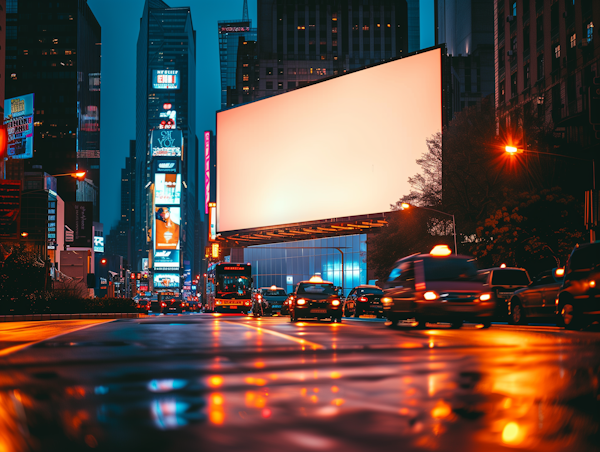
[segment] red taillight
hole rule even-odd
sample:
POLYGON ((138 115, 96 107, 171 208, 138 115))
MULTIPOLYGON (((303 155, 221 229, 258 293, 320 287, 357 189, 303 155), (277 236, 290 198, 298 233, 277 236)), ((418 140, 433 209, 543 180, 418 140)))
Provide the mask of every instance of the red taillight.
POLYGON ((366 297, 359 297, 358 300, 360 302, 368 302, 368 298, 366 297))
POLYGON ((161 307, 166 307, 166 303, 162 302, 161 305, 161 307))
POLYGON ((181 303, 181 307, 185 307, 185 303, 181 303))

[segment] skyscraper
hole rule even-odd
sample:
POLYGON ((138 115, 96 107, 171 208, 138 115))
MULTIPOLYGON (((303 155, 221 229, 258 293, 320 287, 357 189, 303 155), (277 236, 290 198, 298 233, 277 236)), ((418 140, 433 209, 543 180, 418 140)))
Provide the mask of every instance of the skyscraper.
POLYGON ((152 247, 154 219, 156 215, 154 203, 155 188, 154 184, 152 162, 157 155, 171 155, 177 158, 181 176, 181 195, 177 200, 179 220, 179 249, 181 254, 179 271, 184 261, 196 262, 194 254, 194 236, 198 205, 197 172, 198 168, 195 106, 196 108, 196 39, 189 7, 171 7, 161 0, 146 0, 141 20, 137 46, 136 142, 135 246, 136 260, 132 265, 135 270, 140 270, 142 259, 148 256, 152 247), (150 146, 156 147, 159 139, 162 152, 158 154, 150 146), (178 154, 169 152, 179 146, 178 154))
POLYGON ((7 167, 8 177, 21 178, 24 172, 40 166, 46 173, 53 174, 69 173, 79 169, 87 172, 85 181, 76 182, 74 178, 64 177, 58 178, 58 194, 66 201, 94 201, 94 218, 98 220, 99 209, 100 157, 100 73, 101 31, 100 26, 85 0, 45 1, 35 2, 35 14, 31 10, 32 3, 24 0, 8 0, 6 4, 6 69, 5 86, 7 99, 32 94, 34 101, 34 152, 32 158, 9 160, 7 167))
MULTIPOLYGON (((370 0, 363 2, 348 0, 337 0, 329 2, 290 0, 258 0, 258 39, 257 62, 260 68, 258 79, 252 77, 256 69, 244 61, 237 69, 238 83, 236 87, 238 98, 245 102, 281 93, 327 76, 339 74, 387 59, 407 54, 410 48, 407 0, 370 0)), ((243 58, 247 60, 251 57, 246 53, 243 58)))
POLYGON ((225 108, 228 104, 227 100, 228 96, 235 96, 236 84, 236 76, 238 48, 239 42, 241 37, 245 41, 256 41, 257 37, 257 30, 253 28, 248 16, 247 0, 244 0, 243 12, 243 16, 242 20, 226 20, 218 22, 219 48, 220 69, 221 77, 221 108, 225 108))

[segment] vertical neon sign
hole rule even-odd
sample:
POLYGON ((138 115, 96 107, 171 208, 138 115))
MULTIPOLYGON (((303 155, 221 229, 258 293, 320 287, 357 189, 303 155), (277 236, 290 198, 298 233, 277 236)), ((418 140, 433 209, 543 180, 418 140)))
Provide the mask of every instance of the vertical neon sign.
POLYGON ((204 135, 205 157, 205 214, 208 214, 209 210, 210 194, 210 131, 205 131, 204 135))

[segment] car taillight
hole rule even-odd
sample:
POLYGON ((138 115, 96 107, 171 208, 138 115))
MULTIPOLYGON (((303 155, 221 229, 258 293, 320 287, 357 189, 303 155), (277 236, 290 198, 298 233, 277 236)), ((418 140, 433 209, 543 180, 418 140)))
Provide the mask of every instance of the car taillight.
POLYGON ((435 300, 439 297, 437 293, 433 291, 427 291, 429 292, 425 292, 423 296, 425 300, 431 301, 435 300))
POLYGON ((162 302, 161 305, 161 307, 166 307, 166 303, 162 302))
POLYGON ((368 302, 368 298, 366 297, 359 297, 358 300, 360 302, 368 302))
POLYGON ((340 300, 336 299, 332 300, 332 305, 335 306, 339 306, 340 304, 340 300))
POLYGON ((185 303, 181 303, 181 307, 185 307, 185 303))
POLYGON ((306 304, 306 300, 302 299, 298 299, 296 302, 297 305, 302 305, 306 304))

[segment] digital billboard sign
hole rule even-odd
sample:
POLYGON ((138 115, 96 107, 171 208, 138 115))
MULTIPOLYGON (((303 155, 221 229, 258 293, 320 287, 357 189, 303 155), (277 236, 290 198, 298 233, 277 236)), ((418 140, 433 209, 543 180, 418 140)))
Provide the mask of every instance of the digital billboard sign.
POLYGON ((426 140, 442 130, 442 53, 440 48, 433 49, 331 78, 296 90, 217 113, 217 232, 224 232, 389 212, 391 206, 412 190, 407 179, 422 171, 415 161, 428 150, 426 140), (345 183, 347 178, 357 178, 361 183, 345 183), (248 175, 261 174, 248 183, 248 175), (315 115, 322 115, 323 120, 318 120, 315 115))
POLYGON ((181 211, 180 207, 161 206, 155 208, 153 235, 154 237, 154 254, 153 265, 154 269, 172 269, 180 267, 180 217, 181 211))
POLYGON ((169 288, 178 288, 180 285, 180 275, 175 273, 154 273, 154 289, 169 288))
POLYGON ((4 100, 4 123, 6 127, 8 136, 7 157, 15 159, 27 159, 33 157, 34 117, 34 93, 22 96, 4 100))
POLYGON ((205 163, 205 214, 208 214, 209 209, 210 195, 210 141, 211 135, 210 131, 205 131, 204 134, 205 163))
POLYGON ((151 131, 151 148, 153 157, 160 156, 175 156, 179 157, 182 155, 183 141, 183 136, 181 130, 157 129, 151 131))
POLYGON ((180 81, 180 75, 179 70, 152 70, 152 83, 153 89, 179 89, 180 81))
POLYGON ((171 174, 157 173, 154 175, 155 183, 155 205, 179 205, 181 202, 181 174, 171 174))
POLYGON ((92 248, 92 242, 93 207, 93 202, 67 202, 65 205, 64 215, 65 231, 65 242, 72 247, 79 247, 92 248))

